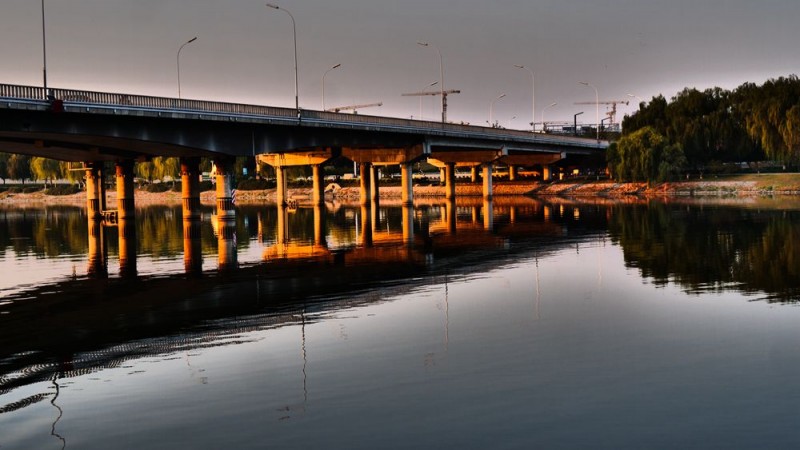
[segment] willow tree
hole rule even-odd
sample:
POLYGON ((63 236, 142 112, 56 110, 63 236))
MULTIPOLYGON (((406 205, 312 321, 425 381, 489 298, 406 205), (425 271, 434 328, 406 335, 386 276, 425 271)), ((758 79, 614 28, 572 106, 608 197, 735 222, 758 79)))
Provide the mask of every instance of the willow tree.
POLYGON ((55 180, 62 178, 62 170, 59 161, 53 159, 41 157, 32 157, 30 161, 30 170, 32 179, 37 180, 43 180, 46 186, 50 182, 54 184, 55 180))
POLYGON ((686 159, 680 145, 668 143, 667 139, 653 128, 648 126, 622 137, 619 141, 611 144, 607 151, 607 159, 612 177, 621 181, 645 181, 649 183, 655 181, 665 181, 676 179, 686 164, 686 159))

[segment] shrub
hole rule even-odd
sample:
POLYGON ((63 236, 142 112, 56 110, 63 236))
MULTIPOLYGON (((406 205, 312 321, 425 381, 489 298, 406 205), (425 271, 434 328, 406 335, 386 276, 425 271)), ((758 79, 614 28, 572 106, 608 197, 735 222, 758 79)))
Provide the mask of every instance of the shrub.
POLYGON ((153 183, 155 184, 150 184, 143 187, 144 191, 152 193, 159 193, 166 192, 170 190, 170 186, 166 183, 153 183))
POLYGON ((239 182, 236 189, 243 190, 262 190, 270 188, 275 186, 274 182, 271 183, 264 179, 247 179, 239 182))
POLYGON ((17 194, 22 192, 22 188, 20 187, 16 187, 9 187, 8 189, 8 193, 13 194, 17 194))
POLYGON ((26 187, 22 189, 22 193, 31 193, 38 192, 42 190, 42 187, 26 187))
POLYGON ((72 184, 68 185, 57 185, 46 189, 45 192, 46 195, 60 196, 61 195, 71 195, 82 191, 79 186, 72 184))

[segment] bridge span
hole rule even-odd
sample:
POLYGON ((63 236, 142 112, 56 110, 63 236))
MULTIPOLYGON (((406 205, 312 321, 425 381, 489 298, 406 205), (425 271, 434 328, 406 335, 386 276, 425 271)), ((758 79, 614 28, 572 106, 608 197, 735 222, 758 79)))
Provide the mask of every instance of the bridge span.
POLYGON ((180 157, 185 218, 195 217, 199 208, 199 157, 213 157, 217 167, 217 206, 221 220, 235 215, 232 200, 232 159, 238 156, 254 157, 259 163, 274 166, 277 176, 277 201, 280 206, 286 203, 285 167, 311 165, 314 179, 313 203, 323 204, 323 166, 334 158, 345 157, 361 166, 361 201, 365 206, 378 198, 377 166, 397 165, 401 168, 403 204, 413 204, 411 168, 414 162, 424 159, 440 168, 447 198, 455 198, 455 167, 471 167, 473 179, 482 171, 484 198, 492 198, 492 165, 507 164, 511 180, 520 166, 540 166, 545 179, 549 179, 551 165, 563 159, 590 156, 604 150, 608 144, 604 141, 469 125, 209 101, 60 89, 0 84, 0 151, 85 163, 87 185, 87 204, 90 220, 100 220, 106 208, 102 179, 102 161, 116 162, 118 214, 120 221, 134 214, 133 163, 158 156, 180 157))

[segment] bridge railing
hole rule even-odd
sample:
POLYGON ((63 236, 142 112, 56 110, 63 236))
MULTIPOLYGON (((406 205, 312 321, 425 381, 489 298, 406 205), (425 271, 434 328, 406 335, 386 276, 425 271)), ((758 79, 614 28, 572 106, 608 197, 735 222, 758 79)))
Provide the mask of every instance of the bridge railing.
MULTIPOLYGON (((125 106, 183 113, 203 112, 287 118, 297 118, 296 109, 255 105, 184 99, 66 89, 48 88, 51 98, 71 103, 106 106, 125 106)), ((580 145, 587 144, 585 139, 537 134, 526 131, 459 124, 354 114, 328 112, 312 110, 302 110, 302 118, 341 125, 374 125, 407 129, 438 131, 452 133, 479 134, 485 137, 502 139, 512 137, 534 140, 540 143, 562 143, 571 141, 580 145)), ((10 98, 30 100, 46 100, 45 89, 38 87, 0 84, 0 98, 10 98)))

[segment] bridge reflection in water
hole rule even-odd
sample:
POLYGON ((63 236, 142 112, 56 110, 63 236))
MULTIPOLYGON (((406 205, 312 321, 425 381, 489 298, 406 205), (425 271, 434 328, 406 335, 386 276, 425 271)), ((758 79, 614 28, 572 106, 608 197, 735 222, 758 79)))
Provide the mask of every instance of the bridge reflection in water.
MULTIPOLYGON (((247 206, 242 209, 255 216, 257 224, 256 238, 262 246, 261 261, 316 259, 329 262, 381 260, 385 262, 401 260, 424 260, 432 245, 442 248, 463 246, 470 249, 497 245, 507 233, 522 229, 533 235, 563 235, 563 227, 552 219, 552 206, 532 199, 496 199, 466 198, 421 202, 416 206, 398 204, 383 206, 375 203, 357 206, 334 204, 295 207, 274 205, 261 207, 247 206), (337 233, 332 233, 327 223, 331 220, 337 221, 337 233), (340 215, 345 210, 344 224, 340 215), (307 232, 313 226, 313 234, 307 232)), ((212 243, 203 241, 201 213, 185 214, 182 220, 184 272, 197 277, 203 274, 204 247, 215 244, 218 272, 237 271, 240 239, 248 240, 249 236, 240 236, 236 217, 212 213, 209 220, 216 240, 212 243)), ((88 260, 87 275, 92 278, 109 277, 106 228, 117 228, 120 278, 137 278, 137 240, 136 225, 133 220, 121 219, 115 222, 88 220, 88 260)))

